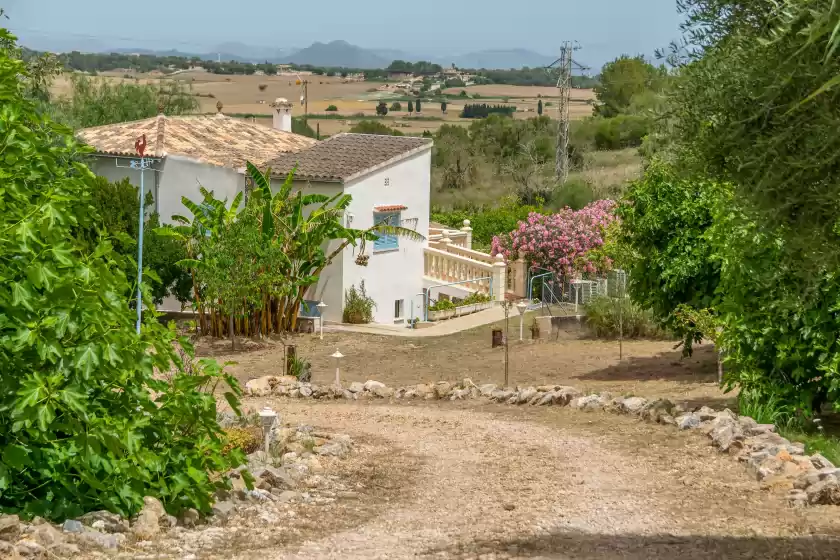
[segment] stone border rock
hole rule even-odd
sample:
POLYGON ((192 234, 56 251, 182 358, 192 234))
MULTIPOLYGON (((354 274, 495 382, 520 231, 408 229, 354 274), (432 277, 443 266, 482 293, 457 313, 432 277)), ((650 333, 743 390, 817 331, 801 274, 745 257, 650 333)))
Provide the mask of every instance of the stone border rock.
POLYGON ((179 519, 167 514, 159 499, 148 496, 143 499, 144 505, 136 517, 130 520, 108 511, 93 511, 57 526, 37 517, 27 523, 17 516, 0 514, 0 559, 20 560, 27 559, 70 558, 87 551, 116 551, 128 544, 141 547, 161 538, 175 538, 182 540, 193 532, 199 541, 204 533, 211 533, 225 527, 234 530, 250 517, 264 520, 278 520, 278 512, 294 503, 317 504, 335 502, 333 488, 337 483, 328 475, 322 462, 330 458, 343 458, 352 451, 353 443, 348 435, 323 433, 306 424, 294 427, 276 422, 269 433, 270 453, 256 452, 248 455, 248 463, 224 475, 231 480, 231 490, 217 490, 211 516, 202 520, 198 511, 191 509, 184 511, 179 519), (247 469, 254 477, 254 488, 249 490, 241 473, 247 469))
POLYGON ((706 435, 717 449, 732 456, 745 465, 748 470, 765 489, 788 490, 788 502, 794 506, 818 505, 840 505, 840 470, 820 454, 806 455, 804 444, 791 442, 776 433, 774 425, 760 424, 748 416, 739 416, 728 409, 717 411, 705 406, 690 411, 665 399, 650 400, 639 397, 616 397, 609 393, 584 395, 573 387, 554 385, 520 388, 500 388, 493 384, 478 386, 468 378, 457 384, 446 382, 414 385, 393 389, 378 381, 354 382, 347 388, 298 382, 296 378, 284 376, 265 376, 246 382, 245 395, 260 397, 271 396, 297 398, 358 400, 368 398, 393 399, 451 400, 483 399, 511 405, 566 406, 583 411, 602 411, 636 416, 646 421, 673 426, 680 430, 696 430, 706 435))

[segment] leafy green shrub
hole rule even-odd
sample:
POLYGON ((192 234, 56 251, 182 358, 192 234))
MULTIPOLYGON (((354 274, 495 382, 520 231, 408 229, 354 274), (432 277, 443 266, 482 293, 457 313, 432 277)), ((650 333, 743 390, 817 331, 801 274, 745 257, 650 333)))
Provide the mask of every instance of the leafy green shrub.
POLYGON ((594 143, 595 147, 600 150, 616 150, 631 147, 641 146, 644 137, 648 135, 653 124, 649 117, 641 115, 629 115, 623 114, 610 118, 597 118, 592 120, 595 124, 594 143))
MULTIPOLYGON (((77 229, 77 238, 92 251, 98 242, 101 233, 112 238, 113 248, 116 253, 126 258, 121 261, 126 265, 123 271, 130 285, 135 285, 137 275, 136 260, 139 216, 139 190, 126 179, 113 183, 102 177, 97 177, 93 183, 91 203, 98 217, 91 226, 77 229)), ((183 304, 191 300, 191 280, 188 272, 176 263, 187 257, 183 245, 173 238, 159 235, 156 231, 160 225, 158 213, 151 213, 144 229, 143 264, 155 274, 143 279, 149 284, 154 302, 159 305, 166 296, 173 295, 183 304)), ((152 193, 147 193, 145 207, 153 206, 152 193)), ((134 292, 134 288, 124 296, 131 298, 134 292)))
POLYGON ((650 312, 644 310, 631 302, 629 298, 612 298, 605 296, 597 296, 584 306, 587 319, 587 327, 594 336, 600 338, 617 338, 622 331, 624 338, 669 338, 666 332, 661 329, 650 312))
POLYGON ((476 304, 485 303, 491 301, 490 296, 486 294, 478 292, 473 292, 466 297, 456 305, 461 306, 476 304))
POLYGON ((376 306, 374 300, 366 294, 363 280, 357 290, 353 284, 345 295, 345 306, 343 312, 343 322, 353 324, 363 324, 370 323, 373 318, 373 310, 376 306))
POLYGON ((619 243, 623 247, 627 262, 621 264, 633 281, 628 288, 633 301, 645 309, 650 309, 656 318, 673 331, 685 337, 684 351, 690 352, 692 342, 702 340, 702 334, 695 329, 687 329, 675 314, 682 303, 696 309, 706 309, 712 307, 720 277, 720 264, 712 258, 713 252, 707 233, 713 222, 713 210, 716 206, 718 186, 708 181, 684 179, 668 166, 657 162, 647 168, 644 179, 631 183, 625 199, 618 207, 617 214, 623 223, 619 231, 619 243))
POLYGON ((558 186, 552 194, 551 201, 551 206, 558 208, 568 207, 574 210, 579 210, 598 199, 591 185, 581 178, 571 178, 565 184, 558 186))
POLYGON ((470 220, 470 226, 473 231, 473 247, 478 250, 489 250, 494 236, 505 234, 517 228, 520 221, 527 219, 529 213, 541 211, 540 207, 520 205, 513 199, 507 199, 498 206, 490 207, 477 207, 453 210, 432 209, 431 220, 456 229, 463 227, 464 220, 470 220))
POLYGON ((232 427, 225 430, 225 436, 227 441, 222 450, 223 455, 228 455, 232 451, 237 449, 247 455, 259 450, 262 446, 263 438, 262 429, 258 426, 250 426, 246 427, 232 427))
POLYGON ((392 111, 402 111, 402 107, 401 103, 397 101, 398 102, 393 102, 389 110, 392 111))
POLYGON ((405 136, 401 131, 389 127, 381 122, 370 120, 362 120, 353 126, 349 131, 350 133, 367 134, 387 135, 398 136, 405 136))
POLYGON ((337 106, 332 104, 325 109, 325 111, 330 112, 337 112, 338 110, 337 106))
MULTIPOLYGON (((132 291, 123 272, 124 265, 109 239, 103 239, 89 252, 76 240, 74 229, 89 227, 96 219, 90 204, 95 177, 79 160, 83 153, 66 128, 55 126, 22 95, 24 64, 0 48, 0 174, 3 178, 0 248, 0 278, 4 279, 0 300, 0 506, 2 512, 60 520, 103 508, 127 516, 137 513, 147 495, 159 498, 171 514, 192 507, 209 514, 214 490, 225 483, 213 477, 244 462, 242 451, 222 452, 226 442, 218 421, 214 390, 219 382, 228 385, 227 401, 238 412, 239 383, 212 359, 192 363, 188 340, 180 340, 186 360, 175 351, 176 334, 148 311, 139 334, 135 330, 136 317, 123 294, 132 291)), ((0 44, 14 40, 5 30, 0 29, 0 44)))
POLYGON ((450 300, 446 299, 439 299, 433 304, 429 306, 429 311, 437 311, 454 310, 456 307, 455 303, 450 300))

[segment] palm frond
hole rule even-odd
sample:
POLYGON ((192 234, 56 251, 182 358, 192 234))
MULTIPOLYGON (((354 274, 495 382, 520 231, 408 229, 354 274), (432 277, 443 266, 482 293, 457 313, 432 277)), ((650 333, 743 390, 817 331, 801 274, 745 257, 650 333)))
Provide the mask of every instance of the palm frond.
POLYGON ((378 233, 384 235, 395 236, 413 241, 421 242, 426 239, 423 235, 411 229, 403 227, 384 224, 378 224, 365 231, 367 232, 378 233))

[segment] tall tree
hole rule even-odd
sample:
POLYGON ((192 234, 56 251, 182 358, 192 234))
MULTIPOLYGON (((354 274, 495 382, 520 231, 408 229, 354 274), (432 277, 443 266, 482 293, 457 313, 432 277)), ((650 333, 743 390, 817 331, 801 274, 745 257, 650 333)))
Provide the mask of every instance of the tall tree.
POLYGON ((412 114, 414 111, 414 105, 412 101, 410 99, 408 102, 407 110, 409 114, 412 114))
POLYGON ((417 113, 421 113, 422 111, 421 104, 421 100, 419 97, 416 101, 415 106, 415 110, 417 113))
POLYGON ((543 114, 543 101, 540 99, 538 102, 537 110, 538 116, 542 116, 543 114))
POLYGON ((599 83, 594 89, 598 103, 593 107, 595 116, 613 117, 623 112, 630 106, 634 96, 650 91, 659 91, 664 87, 667 73, 664 67, 655 67, 649 63, 641 56, 631 57, 624 55, 604 65, 599 78, 599 83))

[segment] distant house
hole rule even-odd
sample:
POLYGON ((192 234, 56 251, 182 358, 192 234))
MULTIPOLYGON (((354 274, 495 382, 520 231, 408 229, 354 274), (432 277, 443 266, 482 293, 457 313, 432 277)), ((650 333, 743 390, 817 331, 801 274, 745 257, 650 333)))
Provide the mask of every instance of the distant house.
POLYGON ((411 80, 414 76, 414 74, 410 72, 398 71, 388 71, 388 80, 395 80, 399 81, 406 80, 411 80))
MULTIPOLYGON (((152 160, 152 172, 146 172, 145 186, 154 198, 154 207, 164 223, 171 223, 172 214, 191 215, 181 202, 182 196, 200 201, 199 184, 214 192, 216 197, 230 200, 245 187, 245 162, 250 161, 262 168, 271 167, 277 184, 282 183, 288 173, 297 165, 295 188, 330 195, 345 193, 352 195, 351 205, 344 213, 345 226, 364 230, 381 221, 412 228, 424 235, 428 233, 431 175, 431 141, 423 138, 349 134, 340 134, 320 142, 291 132, 291 103, 280 98, 273 103, 274 117, 273 128, 223 116, 159 117, 86 129, 79 132, 79 137, 97 150, 91 167, 94 172, 111 180, 129 178, 133 184, 139 185, 139 171, 130 167, 130 160, 136 160, 135 139, 145 134, 147 141, 146 156, 152 160)), ((418 316, 424 287, 424 251, 429 244, 383 236, 367 246, 368 266, 354 264, 360 250, 349 248, 326 269, 306 298, 324 301, 327 305, 324 316, 327 321, 341 321, 346 290, 364 281, 367 292, 375 300, 374 322, 388 324, 407 322, 411 315, 418 316)), ((161 306, 164 311, 180 311, 178 302, 169 299, 161 306)))

